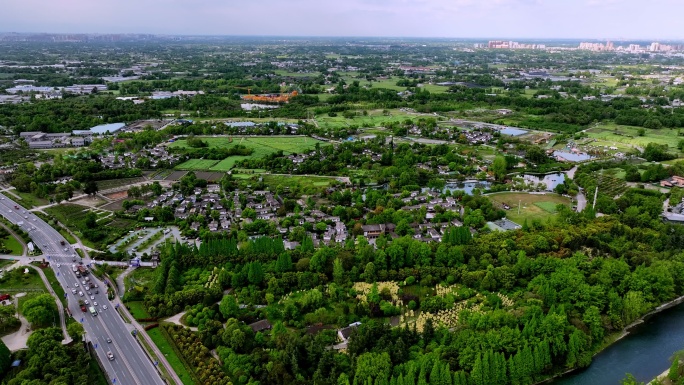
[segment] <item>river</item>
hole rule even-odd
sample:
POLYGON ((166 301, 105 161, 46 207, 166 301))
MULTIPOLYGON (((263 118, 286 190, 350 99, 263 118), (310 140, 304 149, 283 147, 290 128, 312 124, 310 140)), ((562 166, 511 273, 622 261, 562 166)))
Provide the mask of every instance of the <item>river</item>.
POLYGON ((592 364, 587 369, 550 382, 548 384, 559 385, 619 385, 621 380, 625 378, 626 373, 632 373, 638 381, 648 382, 669 368, 670 364, 669 359, 674 352, 684 349, 684 304, 680 304, 654 315, 642 324, 633 329, 629 335, 615 343, 594 357, 592 364))

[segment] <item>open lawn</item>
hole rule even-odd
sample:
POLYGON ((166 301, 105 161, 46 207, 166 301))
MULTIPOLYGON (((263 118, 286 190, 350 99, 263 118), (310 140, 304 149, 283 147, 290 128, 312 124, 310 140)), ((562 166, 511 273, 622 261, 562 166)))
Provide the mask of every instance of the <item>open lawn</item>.
POLYGON ((176 169, 183 170, 205 170, 210 168, 218 162, 215 160, 193 159, 190 159, 176 166, 176 169))
POLYGON ((675 149, 680 140, 684 139, 684 136, 679 136, 679 130, 675 129, 663 128, 655 130, 653 129, 645 129, 645 136, 639 136, 638 134, 640 127, 618 125, 613 123, 603 123, 587 131, 590 138, 597 139, 591 144, 603 146, 614 146, 623 149, 629 149, 635 146, 644 148, 648 143, 667 144, 671 149, 675 149))
MULTIPOLYGON (((45 205, 49 203, 46 199, 39 198, 30 193, 19 192, 18 190, 12 190, 12 193, 22 198, 17 203, 22 206, 26 208, 30 208, 45 205)), ((14 198, 11 196, 10 194, 10 198, 14 198)))
POLYGON ((2 240, 2 243, 4 247, 10 250, 11 250, 10 254, 20 256, 23 252, 23 247, 19 241, 14 237, 10 235, 8 237, 2 240))
POLYGON ((517 223, 522 225, 527 218, 528 221, 537 220, 544 221, 555 215, 556 211, 555 206, 560 203, 570 207, 571 200, 554 193, 538 194, 514 193, 494 193, 486 196, 497 206, 502 207, 504 203, 510 207, 506 212, 507 218, 517 223), (518 213, 518 206, 520 202, 520 213, 518 213))
POLYGON ((159 327, 146 331, 152 340, 166 358, 176 374, 178 375, 184 385, 194 385, 195 383, 190 372, 190 369, 185 366, 173 348, 170 341, 164 336, 159 327))
POLYGON ((4 274, 0 281, 0 291, 5 292, 10 292, 14 293, 26 291, 47 291, 38 273, 33 269, 26 267, 19 267, 4 274), (28 273, 24 274, 24 269, 28 269, 28 273))
POLYGON ((144 307, 142 302, 138 301, 130 301, 132 302, 127 302, 126 305, 128 308, 132 316, 137 319, 148 318, 150 317, 149 313, 146 311, 144 307))

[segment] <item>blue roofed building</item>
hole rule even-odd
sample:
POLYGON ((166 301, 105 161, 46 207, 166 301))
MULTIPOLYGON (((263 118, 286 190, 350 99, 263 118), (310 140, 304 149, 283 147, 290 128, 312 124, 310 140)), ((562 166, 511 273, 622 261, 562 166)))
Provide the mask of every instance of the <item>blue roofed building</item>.
POLYGON ((107 134, 107 133, 111 134, 115 133, 125 127, 125 123, 112 123, 108 124, 105 124, 96 126, 91 128, 90 131, 94 134, 107 134))

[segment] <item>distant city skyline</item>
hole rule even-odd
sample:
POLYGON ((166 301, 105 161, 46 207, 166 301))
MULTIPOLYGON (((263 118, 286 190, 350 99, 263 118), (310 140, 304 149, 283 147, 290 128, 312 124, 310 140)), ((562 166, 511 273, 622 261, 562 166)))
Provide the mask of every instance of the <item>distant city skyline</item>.
POLYGON ((683 40, 684 32, 679 26, 679 17, 684 11, 684 2, 677 0, 653 0, 645 3, 641 0, 347 0, 342 2, 330 0, 263 0, 252 2, 237 2, 230 0, 70 0, 55 1, 34 0, 3 0, 3 19, 2 32, 39 33, 138 33, 184 35, 306 36, 375 37, 418 37, 471 38, 500 37, 523 39, 683 40))

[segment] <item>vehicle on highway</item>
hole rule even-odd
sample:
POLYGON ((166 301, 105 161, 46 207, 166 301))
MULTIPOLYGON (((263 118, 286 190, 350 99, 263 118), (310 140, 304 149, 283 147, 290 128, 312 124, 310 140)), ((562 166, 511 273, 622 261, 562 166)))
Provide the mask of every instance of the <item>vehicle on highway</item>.
POLYGON ((89 311, 92 316, 97 316, 97 312, 94 307, 90 306, 92 307, 89 307, 89 311))
POLYGON ((76 289, 72 289, 72 293, 75 294, 76 294, 77 290, 76 292, 76 289))
POLYGON ((85 287, 86 285, 86 281, 85 280, 81 282, 85 287))
POLYGON ((98 304, 95 300, 93 303, 94 306, 98 306, 98 304))
POLYGON ((55 265, 59 268, 61 267, 61 264, 57 263, 59 264, 55 265))
POLYGON ((107 343, 111 343, 112 342, 111 338, 107 337, 106 339, 107 343))
POLYGON ((82 297, 83 296, 84 296, 83 292, 81 291, 80 290, 78 294, 80 294, 78 295, 82 297))
POLYGON ((78 281, 77 283, 75 283, 74 287, 75 285, 75 287, 79 287, 78 281))
POLYGON ((108 309, 107 305, 103 305, 102 307, 104 310, 108 310, 108 309))
POLYGON ((85 300, 85 304, 88 305, 90 304, 89 300, 85 300))
POLYGON ((90 298, 92 300, 94 300, 94 296, 91 295, 90 298))
POLYGON ((110 361, 114 360, 114 356, 112 352, 110 351, 108 351, 107 354, 107 356, 110 361))

